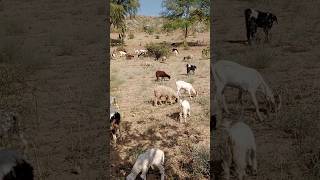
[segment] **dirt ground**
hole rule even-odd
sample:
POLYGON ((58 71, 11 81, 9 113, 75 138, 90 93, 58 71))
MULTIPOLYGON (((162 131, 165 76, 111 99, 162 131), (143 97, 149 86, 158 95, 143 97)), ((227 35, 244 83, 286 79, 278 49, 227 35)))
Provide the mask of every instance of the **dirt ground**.
MULTIPOLYGON (((8 55, 8 61, 1 61, 1 66, 20 68, 16 73, 24 80, 16 84, 24 83, 22 94, 13 102, 8 100, 5 106, 10 107, 14 111, 18 110, 11 104, 19 104, 19 120, 21 124, 21 128, 28 143, 25 153, 26 159, 33 165, 36 179, 64 179, 68 180, 75 179, 106 179, 107 135, 107 120, 106 115, 107 99, 107 69, 105 59, 105 32, 104 28, 105 10, 105 2, 89 1, 27 1, 14 0, 10 1, 0 1, 0 16, 2 55, 8 55)), ((16 138, 2 148, 14 149, 22 153, 23 149, 20 140, 16 138)))
MULTIPOLYGON (((182 179, 192 177, 198 179, 208 179, 208 176, 196 174, 196 169, 192 163, 191 150, 198 147, 204 149, 209 153, 209 140, 210 135, 209 122, 210 79, 209 58, 202 58, 201 51, 208 46, 197 46, 199 47, 191 47, 187 50, 182 47, 178 48, 181 53, 177 56, 171 55, 165 63, 161 63, 152 57, 135 58, 131 60, 126 60, 125 57, 120 58, 118 57, 111 61, 111 91, 111 95, 117 97, 120 110, 124 117, 121 126, 122 139, 116 146, 112 146, 110 155, 111 159, 111 165, 112 179, 118 179, 123 178, 130 173, 132 167, 138 155, 147 149, 155 147, 159 148, 165 152, 165 167, 167 178, 172 179, 182 179), (180 124, 178 120, 179 112, 179 107, 178 103, 171 105, 165 105, 154 107, 152 101, 154 96, 153 92, 154 86, 162 84, 171 87, 176 91, 175 80, 183 80, 192 83, 194 88, 198 91, 198 96, 190 100, 187 94, 182 93, 183 99, 187 99, 190 103, 191 107, 191 117, 187 119, 187 124, 180 124), (186 64, 188 63, 183 61, 183 56, 192 55, 195 57, 191 62, 197 66, 196 73, 188 78, 186 71, 186 64), (171 76, 170 81, 156 82, 155 72, 161 69, 171 76)), ((150 35, 140 31, 135 31, 133 39, 125 39, 126 44, 125 48, 129 53, 133 54, 135 49, 143 49, 146 44, 152 42, 181 42, 183 39, 183 32, 176 32, 168 34, 158 34, 160 39, 156 39, 156 34, 150 35)), ((208 45, 209 41, 209 32, 203 32, 189 37, 187 41, 203 41, 208 45)), ((147 176, 150 179, 159 179, 159 172, 150 170, 147 176)), ((112 33, 110 38, 114 39, 118 37, 118 33, 112 33)), ((112 47, 110 52, 117 48, 112 47)))
MULTIPOLYGON (((255 68, 261 73, 267 83, 275 92, 282 95, 282 108, 279 113, 266 117, 264 122, 259 122, 253 110, 254 106, 249 95, 245 96, 245 121, 252 129, 255 135, 257 147, 258 173, 256 177, 251 177, 247 179, 319 179, 319 122, 320 85, 319 81, 320 67, 319 55, 320 41, 320 28, 319 13, 320 1, 278 1, 274 0, 264 1, 219 0, 214 3, 213 11, 215 16, 213 26, 215 32, 213 61, 224 59, 237 62, 241 64, 255 68), (254 8, 274 13, 278 18, 279 24, 275 24, 272 29, 272 38, 270 43, 251 48, 244 42, 246 38, 244 12, 245 8, 254 8)), ((233 118, 238 119, 240 112, 240 107, 236 100, 238 91, 231 88, 226 91, 227 103, 233 113, 233 118)), ((218 130, 212 133, 213 148, 212 155, 214 163, 219 161, 218 146, 217 141, 223 132, 218 130)), ((215 174, 221 173, 218 167, 214 167, 215 174)), ((263 33, 259 33, 259 37, 263 38, 263 33)), ((261 107, 263 107, 262 98, 260 98, 261 107)))

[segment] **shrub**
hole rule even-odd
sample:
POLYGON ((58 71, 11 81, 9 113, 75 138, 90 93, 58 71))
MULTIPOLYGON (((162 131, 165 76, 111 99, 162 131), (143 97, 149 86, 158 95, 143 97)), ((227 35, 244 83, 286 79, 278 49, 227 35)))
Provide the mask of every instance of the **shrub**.
POLYGON ((150 35, 151 35, 155 32, 155 28, 153 26, 147 25, 148 26, 144 26, 143 30, 144 28, 144 32, 145 32, 150 35))
POLYGON ((145 46, 148 51, 149 55, 149 56, 153 56, 157 59, 161 58, 159 57, 167 56, 167 58, 170 52, 170 47, 165 43, 150 43, 145 46))
POLYGON ((160 37, 161 36, 157 35, 156 34, 155 39, 160 39, 160 37))

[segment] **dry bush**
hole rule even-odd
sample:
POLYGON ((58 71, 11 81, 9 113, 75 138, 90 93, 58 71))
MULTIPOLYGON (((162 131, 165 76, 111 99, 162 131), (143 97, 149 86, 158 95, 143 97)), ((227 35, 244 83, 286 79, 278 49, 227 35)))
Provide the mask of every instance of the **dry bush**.
POLYGON ((164 43, 150 43, 148 44, 144 47, 148 50, 149 56, 152 56, 156 58, 157 59, 161 57, 166 56, 168 58, 170 54, 171 50, 170 52, 170 46, 168 44, 164 43))
POLYGON ((185 148, 183 152, 185 157, 186 157, 185 161, 183 162, 190 162, 187 167, 186 165, 185 167, 190 174, 191 176, 191 178, 199 179, 208 178, 210 175, 210 166, 209 162, 210 158, 210 148, 203 145, 192 145, 188 144, 186 148, 185 148), (189 158, 191 159, 187 159, 187 158, 189 158))

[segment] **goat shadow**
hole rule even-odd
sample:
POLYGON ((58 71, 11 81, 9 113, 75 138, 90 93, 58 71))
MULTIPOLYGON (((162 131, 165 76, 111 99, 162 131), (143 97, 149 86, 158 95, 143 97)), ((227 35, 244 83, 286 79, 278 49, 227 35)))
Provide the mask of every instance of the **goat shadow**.
POLYGON ((233 44, 237 44, 248 45, 248 41, 246 40, 225 40, 223 41, 229 43, 233 44))
POLYGON ((179 122, 179 112, 173 112, 175 113, 167 114, 166 116, 172 119, 177 122, 179 122))

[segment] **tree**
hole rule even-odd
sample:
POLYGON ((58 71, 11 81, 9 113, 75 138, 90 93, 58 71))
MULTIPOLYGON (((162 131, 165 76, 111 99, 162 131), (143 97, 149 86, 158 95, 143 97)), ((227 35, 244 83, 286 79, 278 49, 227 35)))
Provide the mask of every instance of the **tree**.
POLYGON ((120 40, 121 38, 122 42, 125 35, 126 29, 126 24, 125 22, 126 16, 134 17, 138 10, 138 9, 140 6, 139 0, 111 0, 110 5, 110 26, 112 26, 112 25, 116 28, 121 30, 121 33, 119 34, 120 40))
POLYGON ((164 0, 162 5, 165 9, 162 13, 163 17, 167 18, 169 20, 167 25, 165 25, 165 27, 176 28, 180 28, 184 29, 184 33, 185 41, 188 36, 190 26, 192 26, 195 22, 200 21, 208 23, 209 22, 210 6, 210 0, 164 0))

